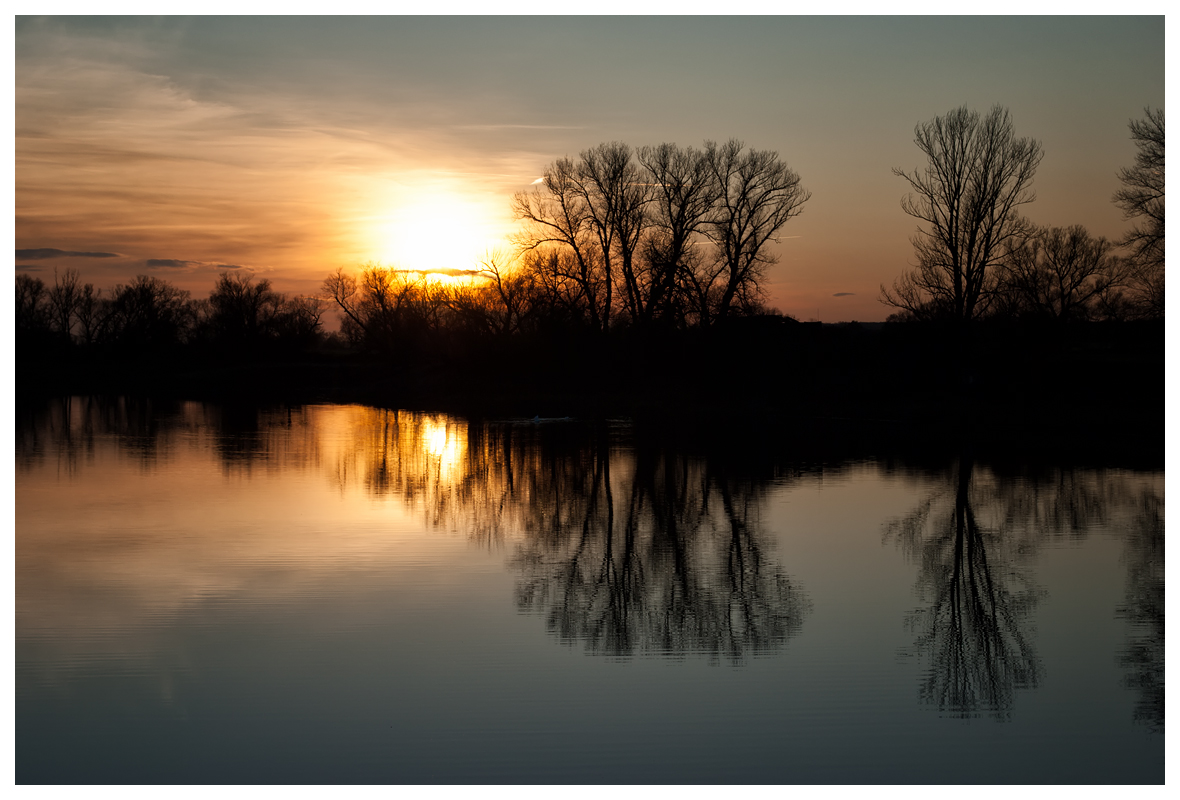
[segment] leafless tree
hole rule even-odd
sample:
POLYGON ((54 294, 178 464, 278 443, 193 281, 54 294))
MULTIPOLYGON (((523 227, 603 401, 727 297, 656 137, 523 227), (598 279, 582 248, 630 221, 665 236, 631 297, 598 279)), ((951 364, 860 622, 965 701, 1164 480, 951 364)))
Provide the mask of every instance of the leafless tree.
POLYGON ((189 291, 180 289, 161 279, 153 276, 138 275, 127 285, 116 285, 111 295, 111 338, 122 346, 138 349, 172 346, 189 340, 194 329, 195 311, 189 291))
POLYGON ((1164 163, 1164 110, 1146 108, 1146 119, 1130 121, 1131 136, 1139 149, 1134 167, 1121 169, 1118 176, 1124 185, 1114 196, 1113 201, 1123 211, 1125 219, 1137 221, 1119 243, 1130 248, 1133 260, 1137 266, 1136 286, 1145 302, 1147 313, 1153 316, 1163 316, 1165 206, 1164 199, 1165 178, 1164 163))
POLYGON ((108 297, 104 297, 101 289, 97 289, 91 284, 87 283, 81 288, 76 309, 76 314, 79 325, 79 335, 84 345, 91 346, 103 340, 108 336, 113 310, 113 305, 108 297))
POLYGON ((355 277, 346 274, 342 268, 338 268, 323 281, 321 292, 324 297, 335 305, 345 315, 342 319, 342 329, 346 336, 355 340, 357 334, 363 333, 365 326, 359 306, 358 288, 355 277))
POLYGON ((528 306, 532 297, 533 274, 526 270, 513 268, 513 259, 500 250, 487 252, 480 263, 480 275, 488 280, 490 285, 488 318, 489 328, 495 332, 507 335, 517 332, 529 310, 528 306))
POLYGON ((19 334, 30 334, 48 331, 50 324, 50 314, 45 283, 42 279, 25 274, 17 274, 15 281, 15 300, 14 304, 16 328, 19 334))
POLYGON ((985 314, 996 290, 996 270, 1008 241, 1026 231, 1029 224, 1016 213, 1019 207, 1036 199, 1030 185, 1044 153, 1038 141, 1016 137, 1007 109, 996 105, 985 117, 963 107, 915 127, 915 142, 929 160, 926 167, 909 173, 895 168, 894 174, 906 179, 913 191, 902 200, 903 211, 919 220, 918 232, 912 239, 918 261, 916 269, 900 278, 891 290, 881 286, 881 301, 917 316, 942 315, 963 323, 985 314))
POLYGON ((66 340, 71 340, 78 305, 81 299, 82 290, 78 270, 68 269, 59 274, 55 268, 54 273, 54 286, 48 291, 48 300, 52 316, 53 329, 66 340))
POLYGON ((582 153, 577 168, 578 187, 585 204, 607 278, 606 319, 603 326, 608 328, 612 289, 617 282, 624 306, 632 322, 639 322, 646 318, 649 293, 647 286, 641 285, 636 273, 636 254, 646 226, 646 207, 650 199, 650 190, 639 168, 633 161, 630 147, 620 142, 602 143, 582 153))
POLYGON ((269 280, 265 279, 255 282, 250 272, 233 272, 221 272, 209 299, 209 324, 216 338, 224 342, 238 345, 272 334, 286 304, 286 298, 272 289, 269 280))
POLYGON ((702 306, 701 281, 696 279, 700 252, 694 239, 703 237, 703 231, 718 198, 718 186, 711 171, 707 152, 665 143, 658 146, 639 148, 639 161, 647 171, 653 187, 652 234, 647 238, 645 257, 648 271, 649 299, 647 310, 649 318, 685 317, 686 305, 702 306))
POLYGON ((425 279, 423 273, 399 270, 376 264, 368 263, 362 266, 359 278, 347 275, 340 268, 325 279, 321 291, 323 298, 335 303, 342 313, 342 332, 355 344, 366 342, 375 349, 392 351, 401 346, 403 335, 411 322, 428 324, 443 305, 439 299, 426 297, 425 279))
POLYGON ((707 160, 720 195, 706 232, 718 248, 718 262, 721 267, 717 307, 714 312, 718 318, 725 318, 737 303, 759 300, 766 268, 777 260, 768 250, 768 244, 787 221, 801 213, 803 205, 812 194, 802 187, 799 175, 788 167, 773 151, 744 150, 743 142, 731 140, 719 147, 706 141, 707 160))
POLYGON ((571 304, 584 307, 592 327, 603 330, 609 323, 612 285, 600 256, 596 258, 592 218, 577 166, 568 157, 558 160, 545 169, 541 186, 530 192, 519 192, 513 198, 513 215, 525 224, 523 231, 516 236, 516 243, 521 253, 549 248, 567 251, 573 258, 554 260, 552 266, 561 270, 560 287, 576 289, 577 295, 568 299, 571 304))
POLYGON ((1091 237, 1083 226, 1036 228, 1027 236, 1011 239, 999 274, 1005 300, 1011 307, 1011 312, 1061 320, 1084 319, 1094 316, 1100 301, 1129 281, 1128 262, 1114 253, 1115 244, 1101 237, 1091 237))

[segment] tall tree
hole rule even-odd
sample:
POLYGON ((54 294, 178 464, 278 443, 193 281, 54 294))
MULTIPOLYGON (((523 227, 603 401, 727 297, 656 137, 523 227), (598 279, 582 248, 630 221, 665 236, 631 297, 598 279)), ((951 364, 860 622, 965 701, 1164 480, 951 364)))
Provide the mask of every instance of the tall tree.
POLYGON ((718 186, 711 171, 707 152, 666 143, 657 146, 639 148, 639 161, 647 171, 653 187, 652 231, 646 242, 645 254, 650 290, 648 309, 649 318, 669 318, 684 317, 688 298, 677 296, 684 293, 699 300, 701 293, 692 291, 696 281, 694 238, 703 231, 718 198, 718 186))
POLYGON ((525 223, 525 228, 515 239, 521 253, 540 249, 555 248, 573 255, 573 259, 555 258, 552 263, 555 268, 561 270, 559 285, 563 288, 576 288, 577 296, 568 299, 569 305, 584 308, 592 328, 603 329, 608 324, 611 286, 600 257, 596 260, 591 217, 578 168, 571 159, 563 158, 548 166, 543 173, 542 185, 530 192, 518 192, 513 199, 513 216, 525 223))
POLYGON ((1130 248, 1132 256, 1138 268, 1138 284, 1149 314, 1161 317, 1163 313, 1165 209, 1164 194, 1165 182, 1164 159, 1164 110, 1146 108, 1146 119, 1130 121, 1131 136, 1138 148, 1135 167, 1120 169, 1119 178, 1125 186, 1114 195, 1113 201, 1123 211, 1125 219, 1137 221, 1119 243, 1130 248))
POLYGON ((608 315, 603 326, 608 328, 612 289, 618 283, 623 304, 632 322, 642 322, 647 318, 649 287, 641 284, 636 272, 636 254, 646 226, 646 207, 650 200, 650 188, 633 160, 630 147, 620 141, 601 144, 582 153, 577 168, 578 186, 589 215, 590 227, 597 241, 607 280, 607 296, 604 306, 608 315))
POLYGON ((718 318, 726 318, 736 303, 749 304, 760 296, 766 268, 777 261, 766 246, 787 221, 799 214, 811 194, 801 186, 799 175, 788 167, 773 151, 744 150, 743 142, 732 140, 719 147, 710 141, 706 143, 707 158, 712 176, 717 185, 718 199, 707 232, 718 248, 719 292, 715 313, 718 318))
POLYGON ((996 270, 1008 241, 1028 230, 1028 224, 1016 213, 1019 207, 1036 199, 1030 185, 1044 153, 1039 142, 1028 138, 1017 138, 1007 109, 997 105, 984 117, 964 106, 915 127, 915 142, 928 159, 927 167, 909 173, 895 168, 894 174, 905 179, 913 191, 902 200, 903 211, 919 220, 918 232, 912 239, 918 263, 915 270, 901 277, 890 290, 882 286, 882 302, 917 315, 947 317, 958 322, 969 322, 985 313, 994 295, 996 270))

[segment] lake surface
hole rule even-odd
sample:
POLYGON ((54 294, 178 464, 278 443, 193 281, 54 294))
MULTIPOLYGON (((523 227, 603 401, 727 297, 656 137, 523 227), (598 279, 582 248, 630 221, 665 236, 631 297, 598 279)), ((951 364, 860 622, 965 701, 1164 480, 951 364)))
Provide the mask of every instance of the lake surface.
POLYGON ((869 783, 1158 783, 1164 780, 1164 478, 1162 470, 994 467, 965 452, 937 464, 873 458, 825 462, 758 439, 756 424, 704 443, 664 440, 628 425, 559 420, 471 422, 452 417, 354 406, 235 408, 207 404, 75 398, 19 409, 16 437, 16 778, 18 782, 373 783, 456 782, 869 783))

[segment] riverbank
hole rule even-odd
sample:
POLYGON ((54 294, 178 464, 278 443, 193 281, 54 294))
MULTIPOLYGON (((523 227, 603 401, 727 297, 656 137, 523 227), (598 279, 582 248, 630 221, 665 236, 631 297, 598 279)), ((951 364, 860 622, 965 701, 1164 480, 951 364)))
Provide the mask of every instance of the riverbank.
POLYGON ((1162 325, 1091 325, 1069 331, 989 328, 966 345, 917 326, 811 326, 797 323, 640 342, 620 336, 597 348, 569 348, 554 342, 521 342, 511 348, 462 354, 376 356, 323 349, 274 357, 195 357, 187 352, 140 359, 65 357, 50 359, 17 358, 17 399, 69 395, 132 395, 251 404, 353 403, 450 413, 470 419, 555 417, 636 419, 651 429, 721 431, 720 435, 827 441, 833 447, 892 450, 900 443, 936 448, 963 441, 1000 452, 1049 451, 1084 458, 1112 451, 1162 466, 1164 447, 1164 346, 1162 325))

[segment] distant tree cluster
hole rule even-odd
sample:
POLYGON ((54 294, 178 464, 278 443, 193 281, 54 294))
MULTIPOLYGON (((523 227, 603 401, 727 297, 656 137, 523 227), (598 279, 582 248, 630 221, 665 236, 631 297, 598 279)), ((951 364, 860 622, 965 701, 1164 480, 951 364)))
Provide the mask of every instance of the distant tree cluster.
POLYGON ((997 105, 985 117, 964 107, 917 126, 914 140, 929 162, 923 170, 893 172, 907 181, 913 191, 902 201, 903 210, 920 222, 913 240, 917 262, 916 268, 881 290, 883 302, 899 310, 891 319, 965 322, 987 318, 1048 319, 1062 321, 1163 317, 1164 149, 1162 111, 1147 110, 1147 120, 1131 122, 1132 135, 1140 149, 1135 168, 1119 173, 1126 187, 1113 198, 1128 218, 1139 222, 1120 243, 1092 236, 1081 226, 1039 227, 1020 214, 1019 208, 1036 200, 1030 185, 1044 153, 1038 141, 1016 137, 1008 111, 997 105))
POLYGON ((196 300, 189 293, 157 277, 141 275, 106 292, 80 280, 77 270, 55 273, 52 286, 40 278, 21 273, 16 278, 15 325, 19 342, 27 353, 44 350, 102 352, 123 356, 140 354, 164 355, 184 346, 220 353, 250 353, 304 347, 320 340, 324 302, 318 297, 289 297, 272 289, 269 280, 256 281, 248 274, 222 273, 208 298, 196 300))

